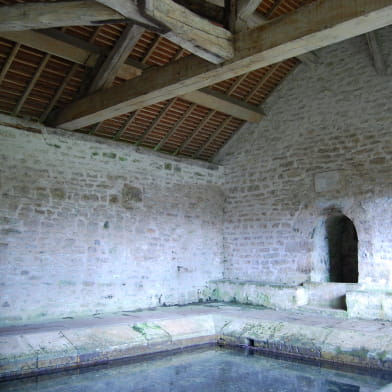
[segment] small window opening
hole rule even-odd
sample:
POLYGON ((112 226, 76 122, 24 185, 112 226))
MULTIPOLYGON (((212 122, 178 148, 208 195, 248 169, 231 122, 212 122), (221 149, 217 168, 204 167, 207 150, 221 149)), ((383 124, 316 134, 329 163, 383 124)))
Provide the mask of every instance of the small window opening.
POLYGON ((352 221, 346 216, 342 214, 334 215, 327 219, 326 226, 327 232, 329 259, 329 282, 348 283, 358 283, 358 239, 355 227, 352 221))

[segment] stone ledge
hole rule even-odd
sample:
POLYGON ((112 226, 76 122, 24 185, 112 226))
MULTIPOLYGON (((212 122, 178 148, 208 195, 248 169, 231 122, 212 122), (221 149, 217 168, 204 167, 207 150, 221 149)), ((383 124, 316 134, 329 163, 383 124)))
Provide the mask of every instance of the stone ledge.
POLYGON ((225 302, 238 302, 244 304, 263 306, 274 309, 278 309, 285 310, 295 308, 298 306, 306 305, 308 301, 306 293, 303 287, 294 285, 292 286, 267 283, 248 281, 220 280, 214 280, 209 283, 212 299, 225 302))
POLYGON ((376 319, 392 321, 392 291, 371 290, 361 289, 363 290, 348 291, 346 295, 346 299, 349 317, 353 317, 371 320, 376 319))
POLYGON ((215 343, 253 346, 261 350, 316 360, 342 363, 355 366, 370 367, 392 371, 392 338, 390 334, 392 323, 358 320, 344 320, 296 311, 286 312, 248 306, 237 306, 220 304, 176 307, 136 313, 134 320, 107 319, 96 320, 94 326, 90 320, 73 320, 65 327, 60 329, 54 324, 50 326, 44 324, 19 327, 0 331, 0 379, 31 375, 100 363, 111 360, 167 351, 198 345, 215 343))

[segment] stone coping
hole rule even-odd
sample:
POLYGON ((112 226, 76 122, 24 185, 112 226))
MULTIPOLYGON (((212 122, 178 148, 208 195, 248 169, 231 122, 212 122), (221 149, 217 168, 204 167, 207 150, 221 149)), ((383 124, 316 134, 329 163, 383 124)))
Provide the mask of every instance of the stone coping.
POLYGON ((205 305, 177 306, 137 312, 129 312, 119 315, 103 316, 99 319, 89 318, 74 320, 61 320, 57 322, 0 328, 0 380, 4 379, 38 374, 106 362, 112 360, 206 344, 249 345, 261 350, 319 361, 335 362, 348 365, 370 367, 392 372, 392 322, 339 319, 297 311, 278 311, 257 307, 216 303, 205 305))

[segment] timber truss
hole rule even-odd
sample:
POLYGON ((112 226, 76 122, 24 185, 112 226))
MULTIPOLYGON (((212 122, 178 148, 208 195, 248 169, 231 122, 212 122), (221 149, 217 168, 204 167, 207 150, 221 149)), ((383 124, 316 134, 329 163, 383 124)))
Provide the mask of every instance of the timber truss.
POLYGON ((278 84, 301 62, 317 67, 318 58, 313 51, 331 44, 365 33, 377 72, 383 74, 386 68, 374 31, 392 23, 392 0, 129 0, 78 0, 48 1, 26 0, 0 0, 0 111, 65 129, 127 142, 171 154, 212 161, 216 153, 245 122, 260 122, 264 116, 261 105, 278 84))

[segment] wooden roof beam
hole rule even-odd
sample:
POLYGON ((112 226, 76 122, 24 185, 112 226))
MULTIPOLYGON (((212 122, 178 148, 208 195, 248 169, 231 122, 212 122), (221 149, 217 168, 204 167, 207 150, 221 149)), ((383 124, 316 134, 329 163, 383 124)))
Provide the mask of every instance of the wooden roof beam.
POLYGON ((145 12, 155 20, 158 20, 171 30, 164 34, 166 38, 196 55, 216 64, 232 58, 234 54, 232 40, 232 34, 227 30, 194 13, 188 9, 177 3, 172 0, 145 0, 146 7, 145 12))
POLYGON ((190 92, 183 95, 181 97, 189 101, 211 109, 213 109, 240 119, 255 123, 260 121, 264 116, 264 112, 255 105, 250 104, 215 90, 205 88, 203 89, 190 92))
POLYGON ((225 23, 225 12, 224 8, 218 5, 212 3, 206 0, 173 0, 178 4, 182 5, 198 15, 210 20, 214 21, 222 25, 226 24, 225 23))
MULTIPOLYGON (((109 54, 109 52, 89 43, 73 38, 69 40, 64 33, 62 39, 60 34, 53 34, 50 32, 49 36, 45 30, 39 32, 30 30, 24 31, 0 32, 0 37, 2 37, 20 44, 28 46, 85 66, 90 67, 94 67, 98 61, 101 54, 109 54)), ((118 75, 124 79, 130 79, 141 74, 142 70, 133 64, 129 64, 129 58, 127 62, 120 67, 118 75)))
POLYGON ((249 18, 251 18, 254 13, 261 2, 261 0, 238 0, 237 11, 236 31, 242 31, 244 26, 248 25, 249 18))
POLYGON ((339 0, 321 1, 305 6, 290 14, 275 21, 237 35, 235 39, 235 58, 220 65, 215 65, 193 56, 188 56, 158 69, 149 69, 140 76, 125 83, 71 103, 56 118, 54 125, 67 129, 77 129, 96 122, 113 117, 199 89, 242 74, 344 40, 392 24, 392 0, 347 0, 343 3, 339 0))
POLYGON ((121 68, 124 64, 130 53, 140 38, 144 31, 144 28, 137 25, 128 24, 112 50, 100 68, 97 74, 91 84, 89 89, 89 93, 105 88, 111 87, 112 84, 116 76, 118 75, 121 68))
POLYGON ((113 22, 124 22, 126 18, 121 14, 112 9, 94 1, 85 1, 53 2, 25 3, 1 6, 0 19, 0 31, 20 31, 32 29, 38 29, 79 25, 94 25, 113 22))

